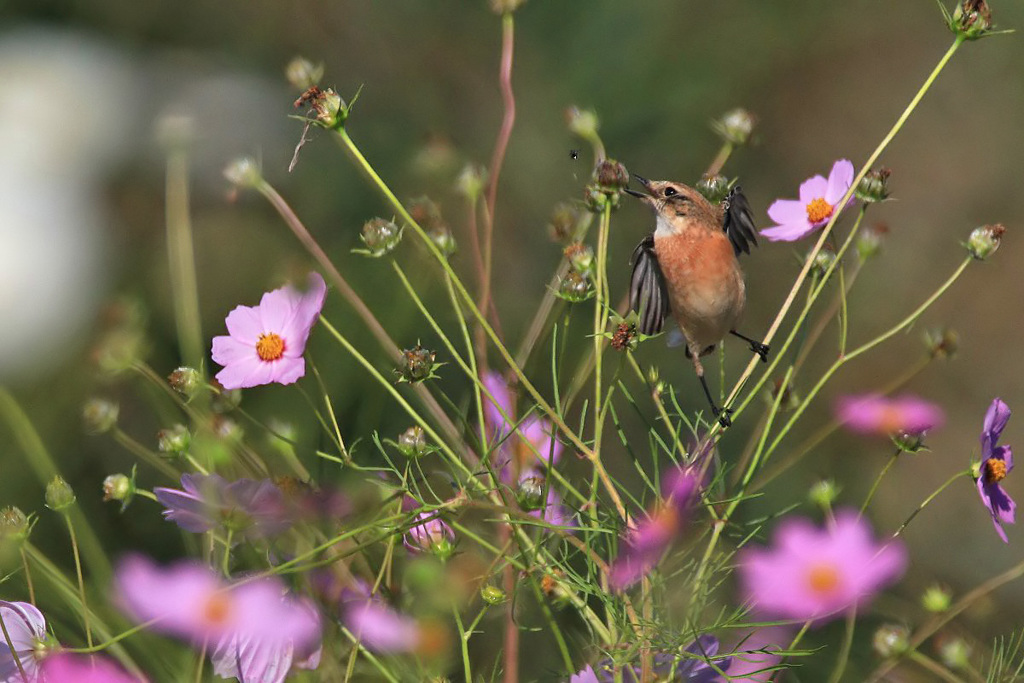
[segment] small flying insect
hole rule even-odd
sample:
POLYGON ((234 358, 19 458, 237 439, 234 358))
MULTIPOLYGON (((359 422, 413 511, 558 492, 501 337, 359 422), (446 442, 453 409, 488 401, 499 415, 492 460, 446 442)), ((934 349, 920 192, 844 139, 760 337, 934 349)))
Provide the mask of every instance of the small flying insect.
POLYGON ((575 149, 571 149, 570 152, 570 156, 573 160, 577 160, 579 155, 579 150, 575 149))

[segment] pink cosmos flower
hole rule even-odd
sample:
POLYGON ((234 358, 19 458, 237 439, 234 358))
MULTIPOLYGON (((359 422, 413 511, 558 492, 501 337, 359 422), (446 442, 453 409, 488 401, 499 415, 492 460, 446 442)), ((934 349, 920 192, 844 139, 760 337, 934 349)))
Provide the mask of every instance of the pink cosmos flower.
POLYGON ((289 285, 264 294, 257 307, 239 306, 230 312, 225 321, 229 335, 214 337, 212 348, 212 359, 224 367, 215 377, 228 390, 253 387, 270 383, 292 384, 305 374, 305 363, 303 355, 309 334, 321 311, 326 293, 326 284, 318 273, 312 272, 309 277, 307 292, 300 292, 289 285))
POLYGON ((908 395, 895 398, 890 398, 875 393, 855 396, 847 396, 839 399, 836 406, 837 417, 851 430, 862 433, 889 436, 896 434, 919 434, 943 425, 945 417, 943 410, 937 405, 916 397, 908 395))
POLYGON ((897 580, 903 573, 907 560, 905 549, 899 541, 879 545, 873 541, 870 526, 854 511, 840 511, 832 525, 820 530, 804 519, 785 519, 775 531, 773 548, 749 548, 740 552, 738 566, 743 592, 757 614, 768 619, 812 620, 822 623, 866 602, 883 587, 897 580))
POLYGON ((205 566, 184 562, 165 568, 158 567, 147 558, 136 555, 122 560, 115 578, 116 591, 125 610, 139 622, 154 621, 151 628, 198 643, 211 643, 215 670, 234 671, 243 680, 264 683, 281 683, 293 665, 315 665, 321 637, 320 620, 309 605, 287 597, 283 583, 275 578, 266 578, 230 585, 205 566))
POLYGON ((283 494, 269 479, 255 480, 244 478, 229 482, 217 474, 204 475, 186 473, 181 476, 182 490, 157 486, 153 491, 159 502, 165 506, 163 516, 188 532, 201 533, 214 528, 223 528, 242 533, 251 538, 273 535, 285 531, 291 525, 283 494))
POLYGON ((89 657, 67 653, 61 653, 47 658, 43 663, 42 670, 45 683, 139 683, 140 679, 131 676, 122 670, 109 659, 98 656, 89 657))
MULTIPOLYGON (((854 177, 854 168, 850 160, 842 159, 835 162, 827 180, 820 175, 815 175, 801 184, 799 191, 799 200, 778 199, 768 209, 768 216, 776 222, 776 226, 760 231, 760 234, 772 241, 796 241, 825 225, 839 208, 837 204, 849 189, 854 177)), ((852 196, 847 206, 853 202, 852 196)))
POLYGON ((409 652, 416 648, 420 640, 420 628, 414 619, 403 615, 379 602, 373 601, 351 603, 346 611, 344 621, 347 628, 369 649, 380 652, 409 652))
POLYGON ((0 601, 0 615, 10 637, 10 647, 5 641, 0 633, 0 683, 24 683, 25 678, 31 683, 38 683, 41 679, 40 669, 41 659, 48 651, 50 639, 47 632, 45 618, 39 610, 29 603, 0 601), (25 674, 24 679, 18 667, 19 661, 25 674))

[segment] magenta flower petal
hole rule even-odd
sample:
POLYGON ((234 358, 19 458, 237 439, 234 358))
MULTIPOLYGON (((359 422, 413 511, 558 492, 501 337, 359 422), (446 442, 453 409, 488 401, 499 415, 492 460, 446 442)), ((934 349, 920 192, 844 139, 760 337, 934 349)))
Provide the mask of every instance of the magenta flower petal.
POLYGON ((750 548, 741 551, 738 568, 745 595, 757 614, 770 619, 778 618, 823 623, 869 601, 875 593, 901 576, 906 566, 906 552, 901 543, 875 544, 869 526, 854 512, 846 511, 838 514, 833 525, 820 530, 803 519, 786 519, 776 532, 772 549, 750 548))
POLYGON ((482 383, 490 394, 493 400, 484 395, 484 409, 485 419, 492 431, 492 435, 502 434, 507 428, 509 423, 505 416, 514 419, 515 400, 514 395, 504 378, 500 374, 493 372, 486 372, 482 378, 482 383))
POLYGON ((139 679, 129 675, 107 658, 96 656, 89 657, 67 653, 61 653, 46 658, 43 663, 42 670, 45 683, 139 683, 139 679))
POLYGON ((531 414, 520 424, 519 433, 536 451, 536 455, 541 461, 553 466, 558 462, 563 446, 554 436, 554 429, 551 423, 547 420, 531 414))
POLYGON ((777 226, 761 230, 759 234, 765 237, 771 241, 796 241, 811 233, 816 228, 805 220, 803 223, 794 223, 777 226))
POLYGON ((346 612, 345 623, 348 629, 369 649, 381 652, 408 652, 415 649, 420 640, 420 629, 414 620, 378 603, 371 602, 350 605, 346 612))
POLYGON ((0 601, 0 612, 10 637, 10 646, 0 637, 0 683, 23 683, 23 678, 18 668, 19 661, 30 683, 40 682, 40 662, 37 656, 46 651, 42 645, 48 641, 45 618, 39 610, 29 603, 0 601))
POLYGON ((258 307, 238 306, 227 316, 226 323, 229 335, 213 338, 212 359, 225 368, 215 376, 226 389, 248 388, 270 383, 291 384, 306 374, 303 355, 310 331, 320 312, 326 293, 326 283, 318 273, 310 273, 308 290, 303 294, 289 285, 264 294, 258 307))
POLYGON ((891 398, 876 394, 843 396, 837 401, 836 408, 837 416, 844 426, 856 432, 886 436, 902 433, 919 434, 941 426, 945 419, 944 411, 937 405, 916 397, 908 395, 895 398, 891 398))
POLYGON ((255 480, 244 478, 229 482, 218 475, 183 474, 181 479, 182 490, 160 487, 153 489, 158 501, 165 506, 164 517, 187 531, 198 533, 221 527, 254 538, 269 536, 285 531, 292 523, 283 494, 270 480, 255 480))
MULTIPOLYGON (((805 207, 810 202, 818 198, 824 198, 829 187, 829 183, 822 175, 815 175, 805 181, 800 185, 799 192, 799 201, 805 207)), ((806 207, 803 212, 806 219, 806 207)))
POLYGON ((1015 501, 1005 492, 1000 483, 1013 469, 1013 459, 1011 446, 1005 445, 996 445, 1009 419, 1011 412, 1008 406, 1000 399, 996 397, 991 403, 986 413, 981 436, 981 462, 977 465, 976 484, 983 503, 988 510, 997 533, 1004 543, 1008 543, 1008 538, 1002 526, 1003 523, 1015 523, 1015 501))
POLYGON ((811 176, 799 186, 799 200, 778 200, 771 205, 768 214, 778 224, 759 232, 771 241, 794 241, 802 238, 828 223, 839 208, 835 206, 849 188, 853 178, 853 166, 848 160, 839 160, 833 166, 828 179, 820 175, 811 176))
POLYGON ((1011 411, 1005 402, 996 397, 990 405, 985 415, 981 437, 983 456, 991 450, 1000 437, 1011 415, 1011 411))
POLYGON ((771 219, 780 225, 806 223, 807 219, 806 205, 802 202, 798 200, 794 200, 778 199, 769 206, 767 213, 771 219))
MULTIPOLYGON (((211 656, 215 673, 224 678, 236 678, 247 683, 282 683, 293 668, 314 669, 318 667, 321 651, 321 627, 318 613, 311 603, 292 601, 282 597, 279 591, 257 598, 259 604, 273 605, 276 610, 274 628, 251 632, 242 631, 229 633, 217 643, 211 656), (281 605, 275 605, 273 601, 279 601, 281 605)), ((260 618, 266 615, 256 615, 260 618)))
MULTIPOLYGON (((824 199, 833 206, 837 205, 848 190, 852 184, 855 173, 853 163, 846 159, 842 159, 835 162, 829 176, 827 184, 827 189, 823 195, 824 199)), ((848 205, 854 201, 852 195, 848 205)))

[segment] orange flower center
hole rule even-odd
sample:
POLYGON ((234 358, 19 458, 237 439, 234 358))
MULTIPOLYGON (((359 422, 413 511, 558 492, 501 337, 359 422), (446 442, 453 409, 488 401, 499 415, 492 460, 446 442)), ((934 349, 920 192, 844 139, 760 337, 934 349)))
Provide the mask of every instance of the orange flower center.
POLYGON ((1006 478, 1007 470, 1005 461, 997 458, 991 458, 986 461, 985 471, 986 469, 986 479, 991 483, 996 483, 1006 478))
POLYGON ((204 606, 202 618, 211 626, 223 626, 227 621, 231 611, 231 602, 227 595, 223 594, 215 594, 210 597, 204 606))
POLYGON ((816 223, 828 219, 833 213, 834 207, 822 198, 816 198, 809 203, 806 208, 809 222, 816 223))
POLYGON ((906 420, 904 414, 898 407, 892 405, 888 405, 881 408, 878 418, 878 431, 886 434, 890 434, 898 432, 904 429, 906 420))
POLYGON ((272 361, 277 360, 282 357, 285 349, 285 343, 283 339, 275 333, 262 334, 257 341, 256 348, 259 358, 264 361, 272 361))
POLYGON ((807 575, 807 580, 809 588, 815 593, 825 595, 832 593, 838 588, 840 581, 840 575, 839 571, 835 565, 827 563, 813 565, 807 575))

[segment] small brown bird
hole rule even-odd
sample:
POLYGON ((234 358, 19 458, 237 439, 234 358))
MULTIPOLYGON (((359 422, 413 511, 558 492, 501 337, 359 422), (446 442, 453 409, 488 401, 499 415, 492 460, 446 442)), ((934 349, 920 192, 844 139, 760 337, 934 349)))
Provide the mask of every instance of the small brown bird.
POLYGON ((644 239, 634 251, 629 304, 639 315, 638 331, 650 335, 662 331, 667 313, 673 314, 686 340, 686 352, 691 359, 713 412, 723 426, 730 426, 729 409, 716 406, 705 379, 700 357, 709 353, 730 333, 748 342, 752 351, 766 361, 770 347, 735 331, 745 305, 745 282, 737 257, 740 252, 749 253, 751 244, 756 245, 755 228, 748 202, 739 187, 734 187, 720 204, 714 205, 695 189, 682 183, 667 181, 651 181, 633 174, 648 193, 625 190, 652 208, 656 217, 656 230, 644 239))

